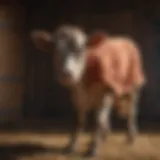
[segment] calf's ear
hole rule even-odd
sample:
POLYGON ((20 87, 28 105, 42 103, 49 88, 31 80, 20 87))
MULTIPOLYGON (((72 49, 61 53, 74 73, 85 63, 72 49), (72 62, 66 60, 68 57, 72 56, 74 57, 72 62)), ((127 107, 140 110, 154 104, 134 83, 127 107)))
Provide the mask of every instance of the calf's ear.
POLYGON ((91 35, 90 36, 88 40, 88 44, 87 42, 88 46, 90 46, 90 47, 98 45, 102 42, 107 38, 107 34, 106 36, 105 32, 99 32, 101 31, 97 32, 96 32, 91 35))
POLYGON ((30 37, 32 41, 36 48, 40 50, 45 52, 50 53, 52 52, 53 42, 52 38, 53 40, 52 34, 46 31, 42 30, 34 30, 30 33, 30 37))

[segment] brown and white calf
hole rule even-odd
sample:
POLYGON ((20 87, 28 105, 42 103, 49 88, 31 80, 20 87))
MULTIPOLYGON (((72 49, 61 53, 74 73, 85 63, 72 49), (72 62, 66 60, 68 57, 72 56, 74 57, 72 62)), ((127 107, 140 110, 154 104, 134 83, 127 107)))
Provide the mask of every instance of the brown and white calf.
POLYGON ((108 36, 103 33, 98 33, 89 38, 87 36, 80 28, 66 25, 61 27, 52 33, 45 31, 36 30, 31 33, 31 37, 36 47, 46 52, 52 52, 54 56, 53 60, 57 80, 64 86, 69 88, 71 93, 73 102, 77 113, 77 123, 76 128, 72 134, 69 147, 71 151, 75 151, 77 146, 77 135, 81 132, 84 125, 87 112, 92 109, 96 110, 97 127, 94 133, 89 152, 94 156, 97 152, 98 147, 103 138, 110 132, 110 115, 113 104, 116 104, 118 109, 123 107, 128 120, 128 140, 134 141, 137 130, 137 126, 136 122, 137 116, 137 106, 138 100, 142 86, 145 84, 145 80, 140 51, 135 43, 131 39, 123 37, 116 37, 108 36))

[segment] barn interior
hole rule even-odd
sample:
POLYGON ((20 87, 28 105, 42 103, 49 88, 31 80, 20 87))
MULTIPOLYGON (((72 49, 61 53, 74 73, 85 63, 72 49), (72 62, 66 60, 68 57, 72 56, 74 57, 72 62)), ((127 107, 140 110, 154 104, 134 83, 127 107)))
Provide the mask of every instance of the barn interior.
MULTIPOLYGON (((69 99, 68 91, 58 84, 54 78, 52 59, 51 55, 47 54, 36 49, 33 45, 29 36, 32 29, 42 29, 50 31, 63 24, 75 24, 84 28, 88 34, 92 34, 96 30, 101 29, 113 35, 120 34, 129 36, 136 40, 142 50, 147 79, 147 84, 143 90, 140 100, 138 121, 141 128, 148 130, 157 132, 160 127, 160 82, 160 74, 159 70, 160 58, 159 54, 160 48, 160 3, 155 0, 151 1, 143 0, 113 0, 111 1, 107 0, 103 2, 98 1, 84 0, 57 1, 47 0, 43 1, 19 0, 7 0, 1 1, 0 12, 0 105, 0 130, 0 154, 0 158, 12 160, 18 158, 23 154, 30 154, 34 152, 44 152, 44 148, 38 147, 32 139, 36 139, 38 143, 44 142, 46 144, 52 143, 56 145, 61 144, 55 135, 43 135, 42 132, 46 132, 46 128, 47 124, 53 133, 56 126, 63 128, 71 124, 74 114, 71 103, 69 99), (31 125, 34 130, 37 126, 42 130, 37 132, 33 135, 28 133, 31 125), (22 141, 32 141, 32 145, 16 144, 22 141), (4 128, 15 130, 21 128, 18 132, 4 131, 4 128), (13 142, 12 146, 9 142, 13 142)), ((148 144, 144 137, 144 144, 138 143, 144 149, 144 154, 138 150, 132 153, 145 156, 151 156, 151 150, 145 150, 145 148, 148 144)), ((123 128, 123 124, 113 113, 113 123, 115 127, 123 128)), ((153 146, 160 146, 160 139, 154 137, 153 146)), ((39 159, 54 159, 54 156, 44 156, 40 153, 39 159)), ((108 150, 107 154, 115 155, 108 150)), ((130 159, 122 156, 122 159, 130 159)), ((160 155, 156 154, 159 160, 160 155)), ((63 139, 60 135, 58 139, 63 139)), ((152 149, 154 154, 156 149, 152 149)), ((119 149, 115 149, 118 153, 119 149)), ((125 148, 125 152, 129 152, 125 148)), ((120 147, 119 143, 117 146, 120 147)), ((136 155, 134 159, 136 160, 136 155)))
MULTIPOLYGON (((25 39, 28 38, 29 32, 33 29, 39 28, 49 30, 49 31, 62 24, 74 24, 82 26, 90 35, 95 29, 102 29, 111 34, 122 34, 131 36, 137 41, 142 49, 144 60, 144 64, 147 74, 148 81, 141 99, 140 116, 143 121, 152 121, 157 122, 160 116, 159 101, 159 82, 158 63, 159 65, 158 56, 158 47, 159 13, 158 2, 136 1, 127 1, 123 0, 119 1, 106 1, 105 3, 86 1, 68 1, 64 6, 62 1, 53 2, 48 0, 34 5, 28 2, 27 0, 24 8, 26 13, 25 22, 25 39)), ((49 118, 54 119, 56 116, 68 119, 70 116, 71 110, 69 109, 71 105, 66 94, 66 91, 54 81, 51 59, 50 55, 42 53, 34 48, 29 39, 27 39, 25 51, 26 61, 25 73, 26 89, 24 99, 23 116, 28 117, 32 117, 49 118)))
MULTIPOLYGON (((50 31, 63 24, 75 24, 84 28, 89 35, 96 30, 102 29, 111 34, 120 34, 129 36, 136 40, 142 50, 147 79, 147 84, 144 89, 140 101, 139 114, 140 122, 151 123, 160 123, 159 90, 159 52, 159 5, 158 1, 128 1, 124 0, 118 1, 114 0, 101 3, 96 1, 95 2, 87 1, 69 1, 65 3, 62 1, 54 1, 49 0, 45 1, 39 1, 38 3, 34 3, 31 1, 9 1, 2 2, 0 15, 2 23, 1 31, 3 35, 5 29, 6 35, 10 35, 11 30, 18 38, 21 42, 17 48, 22 49, 13 53, 10 51, 5 51, 2 46, 2 59, 1 82, 2 90, 0 93, 2 95, 2 101, 0 107, 1 119, 2 123, 8 121, 19 118, 23 121, 30 120, 35 120, 64 121, 71 121, 71 113, 73 116, 71 101, 70 103, 67 91, 56 82, 54 78, 51 55, 38 51, 33 45, 29 36, 30 32, 34 29, 44 29, 50 31), (17 85, 17 88, 13 90, 12 86, 17 85), (8 21, 11 25, 8 29, 8 21), (11 86, 7 84, 9 83, 13 84, 11 86)), ((10 40, 6 41, 6 45, 9 49, 16 42, 8 36, 10 40)))

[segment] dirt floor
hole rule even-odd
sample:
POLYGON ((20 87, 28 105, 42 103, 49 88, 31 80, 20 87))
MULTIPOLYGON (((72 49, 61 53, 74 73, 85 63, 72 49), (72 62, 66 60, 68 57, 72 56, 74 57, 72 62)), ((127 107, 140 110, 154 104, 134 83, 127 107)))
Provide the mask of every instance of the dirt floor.
MULTIPOLYGON (((72 156, 62 155, 60 152, 63 147, 67 144, 68 138, 68 134, 42 133, 18 132, 11 133, 1 132, 0 135, 0 159, 3 160, 83 160, 87 158, 76 155, 72 156)), ((139 135, 137 139, 135 144, 130 146, 126 144, 125 133, 112 133, 108 139, 104 144, 100 150, 100 157, 97 159, 110 160, 160 160, 160 134, 143 134, 139 135)), ((87 148, 87 142, 89 142, 90 138, 89 134, 83 134, 79 139, 79 152, 84 152, 87 148)))

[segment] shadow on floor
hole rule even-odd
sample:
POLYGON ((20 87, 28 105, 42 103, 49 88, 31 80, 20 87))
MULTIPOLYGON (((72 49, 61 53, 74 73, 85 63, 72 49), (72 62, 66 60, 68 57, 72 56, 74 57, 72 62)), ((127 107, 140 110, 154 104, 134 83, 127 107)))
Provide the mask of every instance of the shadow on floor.
POLYGON ((25 156, 31 156, 37 154, 53 153, 54 154, 62 152, 60 148, 46 148, 41 145, 35 144, 23 143, 19 143, 17 144, 0 144, 0 158, 4 160, 16 160, 22 156, 24 157, 25 156))

